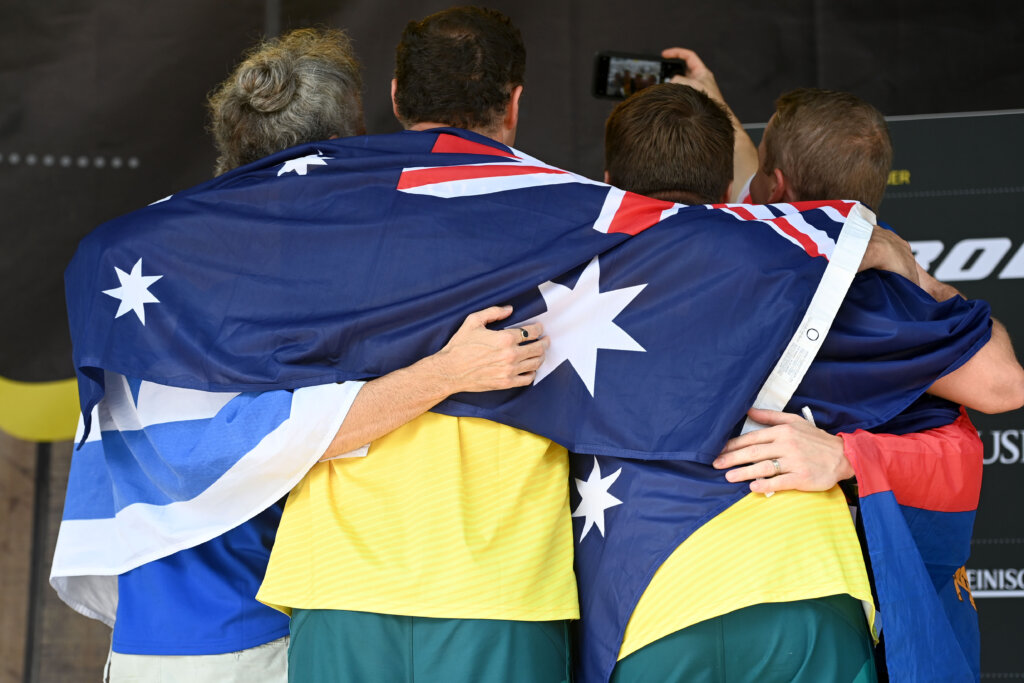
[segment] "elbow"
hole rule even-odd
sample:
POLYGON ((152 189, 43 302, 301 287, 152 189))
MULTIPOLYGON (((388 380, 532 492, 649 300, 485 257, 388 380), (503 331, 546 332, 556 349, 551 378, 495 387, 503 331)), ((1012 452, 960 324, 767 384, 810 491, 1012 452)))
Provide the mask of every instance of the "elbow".
POLYGON ((969 406, 983 413, 992 414, 1007 412, 1024 407, 1024 370, 1017 366, 1013 371, 1005 373, 998 378, 989 389, 977 406, 969 406))

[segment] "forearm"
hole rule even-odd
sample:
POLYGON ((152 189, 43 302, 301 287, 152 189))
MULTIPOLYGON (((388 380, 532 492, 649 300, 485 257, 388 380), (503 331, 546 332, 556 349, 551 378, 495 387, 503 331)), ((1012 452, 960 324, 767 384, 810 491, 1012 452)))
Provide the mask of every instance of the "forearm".
POLYGON ((339 430, 321 458, 325 460, 352 451, 381 437, 423 414, 453 392, 451 380, 442 371, 436 356, 429 356, 413 364, 368 382, 362 387, 339 430))
POLYGON ((685 60, 687 67, 686 75, 677 75, 672 78, 672 82, 686 85, 702 91, 722 106, 728 114, 735 133, 734 148, 733 177, 729 200, 736 201, 741 190, 757 170, 758 162, 757 150, 751 139, 725 100, 713 74, 694 51, 686 48, 675 47, 662 50, 662 57, 685 60))
POLYGON ((985 413, 998 413, 1016 409, 1024 406, 1024 371, 1018 362, 1005 327, 993 318, 990 340, 961 367, 938 380, 928 389, 928 393, 985 413))
POLYGON ((955 296, 963 296, 957 289, 945 283, 939 281, 918 265, 917 269, 919 286, 937 301, 941 302, 949 299, 955 296))
POLYGON ((530 385, 542 362, 548 342, 539 323, 525 323, 520 327, 495 331, 485 326, 508 317, 513 310, 510 306, 492 307, 469 315, 455 334, 441 350, 411 365, 370 381, 363 386, 332 442, 320 459, 325 460, 349 452, 385 435, 421 415, 448 396, 455 393, 499 390, 530 385))
POLYGON ((737 201, 740 193, 749 179, 756 173, 758 164, 757 150, 752 140, 738 119, 726 104, 735 132, 733 174, 733 179, 730 200, 737 201))

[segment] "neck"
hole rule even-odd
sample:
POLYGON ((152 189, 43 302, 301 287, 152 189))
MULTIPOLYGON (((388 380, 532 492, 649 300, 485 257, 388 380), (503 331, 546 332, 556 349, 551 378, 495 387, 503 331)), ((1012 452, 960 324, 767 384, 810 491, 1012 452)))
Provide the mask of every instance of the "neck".
MULTIPOLYGON (((432 122, 420 122, 406 126, 406 130, 421 131, 445 127, 458 127, 448 123, 432 122)), ((508 144, 501 133, 502 132, 491 129, 469 128, 467 130, 492 139, 503 144, 508 144)))
POLYGON ((709 201, 705 198, 700 196, 696 193, 683 190, 663 190, 655 192, 647 193, 649 197, 662 200, 685 204, 703 204, 716 203, 713 201, 709 201))

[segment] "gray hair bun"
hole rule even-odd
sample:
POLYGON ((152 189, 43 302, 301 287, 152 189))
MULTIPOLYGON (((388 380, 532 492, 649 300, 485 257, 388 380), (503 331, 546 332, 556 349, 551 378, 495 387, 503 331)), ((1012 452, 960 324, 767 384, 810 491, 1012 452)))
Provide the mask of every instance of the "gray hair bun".
POLYGON ((273 60, 261 60, 244 66, 238 73, 238 85, 248 99, 248 103, 254 110, 264 113, 276 112, 286 107, 296 95, 300 84, 299 76, 294 67, 294 60, 277 58, 273 60))

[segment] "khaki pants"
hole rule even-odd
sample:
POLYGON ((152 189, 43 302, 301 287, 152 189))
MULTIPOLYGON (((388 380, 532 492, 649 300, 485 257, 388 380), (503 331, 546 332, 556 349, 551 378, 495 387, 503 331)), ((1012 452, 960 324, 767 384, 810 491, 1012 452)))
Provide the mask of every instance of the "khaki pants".
POLYGON ((110 651, 104 679, 108 683, 287 683, 287 660, 288 636, 263 645, 241 651, 214 655, 168 656, 122 654, 110 651))

